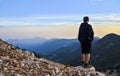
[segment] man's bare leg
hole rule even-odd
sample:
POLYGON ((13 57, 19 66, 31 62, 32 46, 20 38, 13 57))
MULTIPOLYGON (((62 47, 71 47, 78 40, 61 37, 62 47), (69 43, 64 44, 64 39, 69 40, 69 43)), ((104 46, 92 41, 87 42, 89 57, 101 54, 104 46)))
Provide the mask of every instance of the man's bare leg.
POLYGON ((81 54, 81 60, 84 61, 85 61, 85 54, 81 54))
POLYGON ((93 65, 89 65, 90 58, 90 54, 85 54, 85 62, 84 67, 87 68, 91 68, 92 66, 93 65))
POLYGON ((85 54, 81 54, 82 66, 84 66, 85 60, 85 54))
POLYGON ((90 54, 85 54, 85 63, 88 64, 90 59, 90 54))

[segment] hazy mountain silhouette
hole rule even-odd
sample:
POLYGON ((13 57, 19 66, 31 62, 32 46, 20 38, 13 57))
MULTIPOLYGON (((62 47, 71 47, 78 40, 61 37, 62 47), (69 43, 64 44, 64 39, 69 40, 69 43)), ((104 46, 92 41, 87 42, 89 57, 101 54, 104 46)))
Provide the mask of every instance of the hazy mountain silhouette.
POLYGON ((120 69, 120 59, 119 61, 120 55, 120 35, 115 34, 111 33, 112 34, 108 34, 101 39, 95 44, 97 45, 94 45, 94 48, 92 53, 93 53, 92 58, 92 62, 96 67, 99 66, 97 67, 102 67, 103 70, 103 68, 107 69, 105 68, 116 69, 120 69))
POLYGON ((28 50, 32 52, 33 51, 40 53, 44 53, 45 55, 46 52, 50 52, 54 51, 59 48, 68 46, 75 42, 79 42, 78 41, 77 39, 56 39, 58 38, 54 39, 50 39, 38 38, 35 38, 31 39, 10 39, 6 41, 9 42, 9 43, 15 45, 13 46, 17 46, 23 49, 24 49, 28 50))
POLYGON ((78 42, 77 39, 51 39, 49 40, 48 40, 39 47, 42 51, 42 53, 47 52, 52 52, 60 48, 62 48, 72 45, 74 43, 78 42))
POLYGON ((41 43, 43 43, 48 39, 36 37, 35 38, 27 39, 8 39, 7 42, 15 46, 18 46, 19 48, 29 50, 30 52, 34 51, 39 52, 39 46, 43 44, 41 43))
MULTIPOLYGON (((51 52, 46 53, 44 54, 45 53, 40 53, 41 55, 42 56, 48 59, 61 63, 66 64, 70 64, 75 66, 80 65, 80 54, 81 50, 80 46, 81 48, 79 41, 76 39, 73 40, 72 38, 71 40, 68 41, 70 42, 71 41, 72 42, 66 45, 68 46, 60 47, 57 49, 51 52)), ((93 42, 93 44, 96 44, 99 39, 100 38, 96 37, 95 38, 93 42)), ((60 41, 61 42, 59 39, 56 41, 59 42, 60 41)), ((66 41, 64 39, 65 44, 68 40, 66 41)), ((61 46, 63 45, 58 45, 61 46)))

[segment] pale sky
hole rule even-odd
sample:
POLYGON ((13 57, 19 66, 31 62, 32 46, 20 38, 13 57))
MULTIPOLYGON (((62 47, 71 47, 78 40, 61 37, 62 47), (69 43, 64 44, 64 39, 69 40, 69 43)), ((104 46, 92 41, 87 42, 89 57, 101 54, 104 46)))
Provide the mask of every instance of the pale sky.
POLYGON ((0 0, 0 38, 4 39, 17 38, 32 38, 36 37, 53 38, 77 38, 78 31, 80 23, 82 22, 82 18, 85 16, 89 16, 90 18, 90 24, 92 25, 95 32, 95 36, 97 36, 101 37, 109 33, 115 33, 120 34, 120 4, 119 6, 120 0, 0 0))

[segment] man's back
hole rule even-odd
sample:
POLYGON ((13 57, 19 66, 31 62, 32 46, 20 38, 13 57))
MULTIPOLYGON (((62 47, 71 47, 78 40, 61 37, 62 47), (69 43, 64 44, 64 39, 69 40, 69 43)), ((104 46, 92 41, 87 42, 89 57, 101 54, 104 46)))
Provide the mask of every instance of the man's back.
POLYGON ((86 23, 81 23, 79 30, 79 34, 78 37, 79 41, 83 42, 92 41, 93 39, 93 33, 94 35, 93 30, 90 24, 86 23))

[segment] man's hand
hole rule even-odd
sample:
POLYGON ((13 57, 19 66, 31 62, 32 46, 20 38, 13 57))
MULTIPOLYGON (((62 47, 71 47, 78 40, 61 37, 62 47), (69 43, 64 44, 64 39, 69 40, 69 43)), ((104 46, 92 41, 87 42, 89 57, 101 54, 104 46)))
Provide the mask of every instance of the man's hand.
POLYGON ((90 36, 89 38, 88 36, 88 40, 91 40, 90 36))

